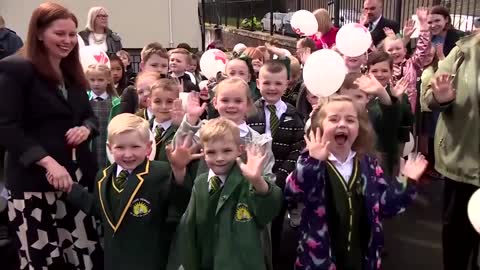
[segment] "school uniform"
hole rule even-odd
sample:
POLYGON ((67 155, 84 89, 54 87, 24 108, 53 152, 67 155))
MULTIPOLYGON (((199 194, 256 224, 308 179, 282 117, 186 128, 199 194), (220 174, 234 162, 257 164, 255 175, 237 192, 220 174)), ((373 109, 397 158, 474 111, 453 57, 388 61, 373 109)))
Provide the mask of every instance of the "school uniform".
POLYGON ((148 121, 151 121, 154 117, 153 113, 147 109, 142 109, 138 111, 134 114, 148 121))
MULTIPOLYGON (((296 111, 295 107, 280 100, 272 107, 267 105, 264 99, 259 99, 255 104, 258 113, 248 118, 247 122, 253 129, 261 134, 266 134, 272 136, 272 150, 275 161, 273 172, 276 176, 276 184, 283 190, 285 186, 285 181, 287 177, 295 168, 296 162, 300 153, 305 148, 304 135, 304 123, 301 115, 296 111)), ((274 264, 279 262, 280 255, 281 239, 283 231, 283 223, 286 211, 286 205, 284 205, 281 212, 274 220, 272 224, 272 238, 273 258, 274 264)))
POLYGON ((155 136, 156 147, 156 151, 155 160, 169 162, 167 157, 166 150, 166 146, 170 144, 173 139, 175 134, 177 130, 177 126, 173 125, 171 120, 165 122, 159 123, 156 122, 154 118, 150 122, 151 131, 155 136))
POLYGON ((67 198, 72 204, 88 213, 101 217, 104 227, 105 270, 129 270, 133 269, 152 270, 165 269, 172 235, 179 220, 179 215, 176 210, 177 205, 187 204, 189 193, 185 193, 183 187, 177 185, 171 178, 170 166, 166 162, 150 161, 146 160, 133 171, 127 173, 116 163, 103 170, 97 177, 94 194, 90 194, 76 184, 67 198), (123 174, 123 183, 117 180, 123 174))
POLYGON ((183 92, 200 92, 200 90, 197 84, 193 82, 192 81, 190 76, 186 73, 185 73, 181 76, 176 78, 183 83, 183 88, 184 88, 183 92))
POLYGON ((267 263, 263 254, 262 237, 263 230, 279 212, 282 204, 282 191, 271 182, 267 182, 269 186, 268 193, 261 195, 256 194, 251 184, 243 177, 239 168, 235 163, 227 176, 217 176, 217 181, 213 180, 214 175, 212 171, 198 176, 195 180, 190 202, 178 228, 178 235, 172 248, 168 269, 177 270, 181 264, 184 270, 241 270, 248 269, 263 270, 267 269, 267 263))

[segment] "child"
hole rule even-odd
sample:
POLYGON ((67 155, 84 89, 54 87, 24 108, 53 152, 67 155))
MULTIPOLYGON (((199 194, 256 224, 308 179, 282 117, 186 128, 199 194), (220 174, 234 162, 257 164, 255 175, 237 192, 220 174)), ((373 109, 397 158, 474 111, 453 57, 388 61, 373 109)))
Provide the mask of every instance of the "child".
POLYGON ((187 144, 177 145, 177 149, 169 154, 172 167, 166 162, 150 161, 146 158, 149 154, 152 147, 149 136, 149 125, 147 121, 137 116, 130 114, 121 114, 112 119, 108 127, 108 146, 116 162, 98 174, 97 184, 93 196, 78 184, 74 184, 69 194, 69 201, 75 206, 90 214, 101 217, 105 233, 104 257, 105 269, 109 270, 136 269, 152 270, 165 269, 170 245, 171 236, 174 232, 179 215, 176 211, 177 205, 184 205, 188 200, 189 192, 182 187, 185 174, 185 165, 191 157, 187 144), (171 170, 176 180, 171 180, 171 170))
POLYGON ((300 61, 302 65, 304 65, 309 55, 310 55, 317 50, 315 42, 310 38, 306 37, 297 41, 296 46, 296 55, 297 57, 300 61))
POLYGON ((141 53, 141 57, 140 70, 143 71, 155 71, 161 74, 162 77, 166 77, 168 73, 168 69, 169 57, 167 52, 162 45, 156 42, 148 44, 142 49, 141 53))
POLYGON ((169 52, 170 57, 169 58, 169 69, 172 77, 176 78, 182 83, 184 88, 183 92, 190 92, 192 91, 199 92, 200 90, 197 85, 192 82, 189 75, 185 73, 188 67, 191 63, 191 53, 185 49, 178 48, 169 52))
POLYGON ((302 84, 299 95, 297 100, 296 107, 297 111, 302 115, 303 119, 308 120, 310 117, 310 115, 313 110, 317 105, 319 101, 319 97, 314 95, 309 91, 305 85, 306 84, 302 84))
POLYGON ((176 132, 179 123, 172 123, 172 111, 174 104, 180 102, 179 97, 179 86, 173 79, 161 79, 152 85, 149 101, 151 110, 154 116, 154 117, 151 121, 151 130, 155 136, 156 146, 156 156, 154 160, 167 161, 166 146, 170 144, 176 132))
POLYGON ((253 67, 254 73, 251 75, 255 75, 257 78, 261 67, 262 67, 265 61, 264 56, 264 55, 261 51, 256 48, 252 47, 247 47, 244 51, 242 55, 244 55, 250 58, 251 59, 251 63, 253 67))
POLYGON ((197 84, 204 80, 207 80, 207 78, 201 74, 199 62, 201 57, 199 54, 192 54, 192 60, 187 70, 189 72, 193 75, 197 84))
POLYGON ((116 54, 122 61, 123 64, 126 70, 126 75, 127 81, 129 85, 133 85, 135 80, 136 74, 133 70, 131 63, 131 57, 129 53, 128 52, 124 50, 121 50, 116 53, 116 54))
POLYGON ((128 85, 128 81, 126 75, 125 68, 122 61, 119 57, 115 55, 111 55, 110 58, 111 73, 115 89, 120 96, 128 85))
POLYGON ((304 205, 300 228, 300 238, 295 269, 352 269, 373 270, 382 269, 380 256, 383 244, 382 219, 402 213, 415 194, 414 183, 419 180, 427 165, 423 155, 411 156, 405 164, 402 171, 402 179, 390 180, 384 179, 382 170, 377 164, 376 159, 370 155, 373 149, 374 136, 366 112, 354 103, 350 98, 343 96, 333 96, 319 109, 315 111, 312 117, 312 131, 306 139, 307 151, 301 154, 295 170, 288 178, 285 193, 289 209, 295 208, 298 203, 304 205))
POLYGON ((254 101, 258 100, 261 96, 255 82, 256 80, 254 69, 251 62, 253 60, 244 55, 239 58, 235 58, 227 62, 225 73, 226 72, 227 77, 231 78, 233 77, 237 77, 242 79, 249 84, 251 95, 254 101))
MULTIPOLYGON (((304 147, 304 122, 301 116, 292 105, 286 103, 280 99, 286 91, 288 81, 287 68, 282 62, 274 60, 266 62, 260 70, 259 77, 257 84, 263 98, 255 102, 258 113, 247 118, 247 123, 260 134, 266 134, 271 136, 273 141, 272 150, 275 160, 275 164, 273 170, 276 176, 276 184, 283 189, 285 185, 285 180, 289 173, 293 171, 295 167, 295 163, 304 147)), ((281 213, 274 221, 272 225, 272 236, 273 258, 275 264, 279 262, 282 231, 286 208, 284 206, 281 213)))
POLYGON ((348 73, 363 73, 363 69, 362 69, 367 63, 367 56, 366 54, 362 54, 362 55, 355 57, 353 57, 343 56, 345 63, 346 66, 348 70, 348 73))
POLYGON ((282 99, 293 106, 296 106, 297 101, 303 82, 300 63, 294 56, 287 56, 290 60, 291 77, 290 78, 288 82, 288 87, 283 96, 282 99))
POLYGON ((99 167, 104 167, 108 164, 106 152, 107 130, 108 124, 113 117, 120 113, 120 100, 114 88, 110 69, 105 65, 95 64, 89 66, 86 71, 86 77, 89 83, 90 89, 88 93, 91 107, 97 118, 99 123, 99 135, 93 141, 93 150, 96 154, 99 167))
POLYGON ((273 183, 262 177, 263 166, 266 156, 265 152, 257 146, 247 145, 247 164, 240 160, 244 147, 240 135, 241 131, 237 124, 225 118, 210 119, 200 130, 200 141, 209 171, 198 176, 195 180, 190 202, 178 228, 178 238, 175 246, 172 250, 168 269, 178 269, 178 265, 183 265, 183 270, 194 270, 201 269, 218 270, 222 269, 237 270, 251 269, 260 270, 266 270, 267 266, 263 254, 262 231, 279 212, 282 204, 282 194, 280 189, 273 183))

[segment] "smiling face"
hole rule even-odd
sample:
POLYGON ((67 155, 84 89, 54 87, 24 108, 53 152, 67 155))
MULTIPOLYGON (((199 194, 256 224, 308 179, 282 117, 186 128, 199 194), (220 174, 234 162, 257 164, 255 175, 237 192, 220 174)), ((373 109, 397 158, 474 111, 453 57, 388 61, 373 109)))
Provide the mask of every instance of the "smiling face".
POLYGON ((229 134, 221 138, 212 139, 208 141, 203 143, 203 151, 205 155, 205 160, 208 167, 217 175, 227 175, 232 166, 235 164, 236 160, 242 153, 241 148, 234 139, 232 134, 229 134))
POLYGON ((161 74, 166 75, 168 72, 169 59, 168 58, 164 58, 156 54, 152 55, 152 57, 151 55, 145 63, 141 62, 141 67, 143 71, 151 71, 158 72, 161 74))
POLYGON ((391 79, 393 74, 388 61, 383 61, 370 66, 369 71, 370 74, 374 75, 375 78, 385 87, 389 83, 391 79))
POLYGON ((361 66, 366 64, 367 60, 367 58, 365 54, 363 54, 363 55, 355 57, 353 57, 343 56, 345 63, 346 67, 348 68, 349 72, 360 72, 361 68, 361 66))
POLYGON ((115 135, 108 144, 109 149, 112 154, 114 161, 124 169, 129 170, 133 170, 143 163, 146 157, 151 153, 152 149, 152 145, 150 140, 145 140, 138 131, 130 131, 115 135))
POLYGON ((401 39, 389 40, 387 39, 385 42, 385 50, 392 58, 395 64, 400 63, 405 59, 406 53, 406 49, 401 39))
POLYGON ((238 59, 234 59, 230 61, 229 61, 226 67, 226 75, 231 78, 236 77, 243 79, 246 83, 250 82, 251 77, 246 62, 238 59))
POLYGON ((366 108, 367 105, 369 101, 369 98, 367 94, 359 89, 347 89, 341 88, 339 92, 340 95, 344 95, 349 97, 362 108, 366 108))
POLYGON ((430 30, 433 36, 434 35, 438 35, 442 33, 446 28, 446 26, 448 23, 448 18, 444 17, 443 15, 437 14, 429 14, 428 17, 428 22, 430 30))
POLYGON ((152 111, 155 116, 155 120, 159 123, 165 122, 171 119, 171 111, 173 107, 173 103, 178 97, 178 93, 162 89, 153 89, 150 99, 150 107, 152 111))
POLYGON ((52 22, 37 38, 42 41, 49 56, 52 59, 60 60, 66 57, 70 54, 77 44, 78 39, 77 38, 76 26, 73 20, 69 19, 59 19, 52 22))
POLYGON ((339 153, 346 153, 351 150, 354 143, 358 136, 359 126, 358 115, 353 103, 346 101, 339 101, 335 102, 327 103, 323 109, 325 116, 320 124, 323 132, 322 137, 326 141, 330 141, 329 149, 336 157, 340 156, 339 153))
POLYGON ((220 116, 228 119, 236 123, 236 124, 240 124, 244 122, 248 110, 249 104, 248 99, 248 93, 249 89, 245 85, 238 83, 233 83, 231 84, 226 84, 222 85, 220 89, 217 89, 217 94, 214 98, 213 103, 215 108, 219 113, 220 116))
POLYGON ((284 94, 288 86, 287 73, 286 69, 283 69, 279 72, 275 73, 269 72, 266 68, 262 68, 259 74, 259 78, 257 81, 257 86, 259 89, 262 96, 265 100, 267 104, 275 105, 281 98, 284 94))

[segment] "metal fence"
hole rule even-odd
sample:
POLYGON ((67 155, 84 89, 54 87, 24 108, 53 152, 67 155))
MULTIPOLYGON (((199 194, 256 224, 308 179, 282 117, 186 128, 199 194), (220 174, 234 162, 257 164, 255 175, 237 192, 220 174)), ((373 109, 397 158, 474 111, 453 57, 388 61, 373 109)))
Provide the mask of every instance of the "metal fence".
MULTIPOLYGON (((465 31, 471 31, 473 27, 475 17, 480 16, 480 0, 384 0, 383 15, 387 18, 394 20, 402 24, 413 16, 418 7, 430 7, 436 5, 441 5, 449 8, 451 14, 453 25, 458 29, 465 31)), ((204 0, 205 8, 205 22, 221 25, 227 25, 241 27, 242 20, 256 17, 259 21, 266 13, 270 12, 270 0, 204 0)), ((274 7, 273 12, 294 12, 301 9, 304 9, 312 11, 319 8, 327 9, 330 13, 335 25, 340 26, 346 23, 358 21, 363 9, 363 0, 271 0, 277 3, 274 7)))

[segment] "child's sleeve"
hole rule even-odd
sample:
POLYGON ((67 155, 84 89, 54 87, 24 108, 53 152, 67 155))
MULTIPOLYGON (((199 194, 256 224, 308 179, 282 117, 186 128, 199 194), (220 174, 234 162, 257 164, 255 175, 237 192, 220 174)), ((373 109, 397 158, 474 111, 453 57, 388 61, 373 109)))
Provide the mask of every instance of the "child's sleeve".
POLYGON ((423 69, 428 59, 428 56, 430 52, 432 44, 431 43, 431 35, 430 31, 420 31, 420 34, 417 42, 415 51, 413 55, 410 59, 417 72, 417 77, 420 76, 420 73, 423 69))
POLYGON ((269 181, 273 183, 276 183, 276 176, 273 172, 273 168, 275 164, 275 159, 272 150, 272 139, 271 137, 264 134, 262 134, 262 135, 254 137, 252 142, 250 143, 257 145, 265 147, 266 157, 264 162, 264 166, 263 170, 262 175, 266 181, 269 181))
POLYGON ((176 132, 173 139, 171 140, 174 146, 176 141, 179 136, 183 136, 190 133, 194 134, 193 139, 192 137, 194 145, 199 143, 199 138, 197 135, 199 130, 204 123, 204 121, 203 120, 198 123, 198 125, 192 125, 186 120, 186 116, 184 116, 184 118, 181 123, 176 132))
POLYGON ((277 177, 277 183, 283 190, 285 187, 285 182, 288 175, 295 169, 295 165, 300 154, 304 150, 305 146, 304 135, 304 124, 302 120, 299 115, 296 115, 294 120, 299 124, 292 130, 291 136, 293 136, 293 143, 289 147, 289 153, 285 160, 281 165, 276 173, 277 177))
POLYGON ((74 207, 83 211, 88 215, 97 217, 101 219, 101 211, 100 207, 99 198, 95 195, 98 194, 98 189, 95 185, 95 190, 93 194, 88 192, 89 191, 79 184, 73 184, 71 192, 68 194, 67 199, 74 207))
POLYGON ((282 205, 283 198, 281 189, 275 184, 273 182, 267 181, 269 188, 268 192, 265 194, 257 194, 253 191, 251 191, 251 195, 249 199, 249 204, 252 208, 255 219, 258 226, 263 227, 272 222, 272 221, 280 212, 282 205))
POLYGON ((405 211, 406 208, 414 198, 416 194, 415 184, 411 181, 402 177, 394 177, 391 179, 387 179, 386 175, 384 175, 383 170, 379 165, 377 160, 371 160, 374 164, 371 174, 374 176, 374 183, 376 183, 378 192, 380 193, 380 204, 379 208, 380 214, 383 218, 387 218, 395 216, 405 211))

